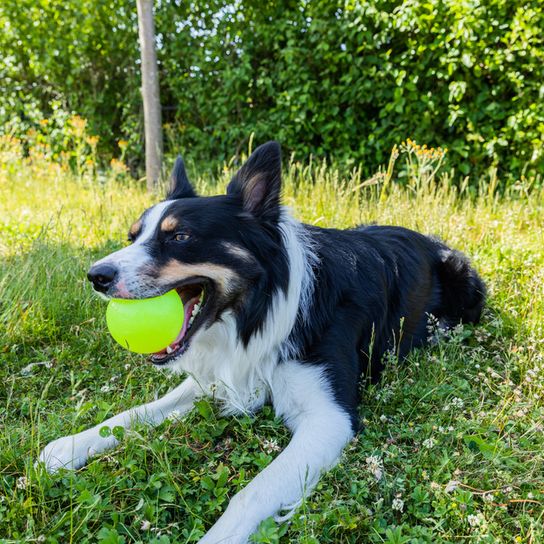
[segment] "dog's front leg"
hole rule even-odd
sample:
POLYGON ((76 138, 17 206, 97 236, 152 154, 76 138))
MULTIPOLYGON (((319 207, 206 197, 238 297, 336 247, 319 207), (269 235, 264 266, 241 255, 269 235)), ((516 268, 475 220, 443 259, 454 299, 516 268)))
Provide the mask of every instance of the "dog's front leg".
POLYGON ((188 412, 192 407, 195 400, 202 392, 193 378, 189 377, 184 382, 160 399, 123 412, 94 427, 74 435, 63 437, 48 444, 40 453, 39 460, 44 463, 49 472, 55 472, 60 468, 76 469, 84 465, 90 456, 104 451, 117 445, 117 439, 112 435, 103 438, 100 434, 100 429, 106 426, 112 429, 117 426, 127 429, 137 422, 143 422, 153 425, 157 425, 175 411, 182 415, 188 412))
POLYGON ((222 516, 198 544, 245 544, 261 521, 282 511, 294 509, 317 482, 321 473, 335 465, 344 447, 354 435, 350 418, 347 413, 336 401, 322 368, 316 365, 287 362, 277 366, 271 385, 271 391, 276 412, 283 417, 293 433, 291 441, 282 453, 233 498, 222 516))

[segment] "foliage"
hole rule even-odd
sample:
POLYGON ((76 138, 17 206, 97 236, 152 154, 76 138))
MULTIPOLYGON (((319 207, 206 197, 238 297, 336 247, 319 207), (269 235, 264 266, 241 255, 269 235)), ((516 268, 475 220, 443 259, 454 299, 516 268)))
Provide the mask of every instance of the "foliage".
MULTIPOLYGON (((538 0, 480 0, 429 2, 425 0, 335 0, 257 2, 253 0, 190 2, 162 0, 156 4, 157 41, 160 64, 163 111, 168 149, 192 154, 196 159, 220 162, 246 147, 248 134, 255 133, 257 140, 280 139, 288 155, 327 157, 349 168, 361 164, 367 175, 386 160, 392 145, 408 136, 450 149, 450 163, 462 174, 482 174, 492 165, 500 167, 499 176, 503 181, 544 171, 544 58, 544 9, 538 0)), ((113 151, 115 139, 123 138, 130 141, 129 158, 141 156, 141 125, 135 9, 132 1, 91 0, 34 2, 3 2, 0 8, 0 76, 6 89, 0 96, 0 118, 20 132, 15 116, 26 130, 55 110, 75 111, 89 120, 91 132, 102 135, 101 150, 113 151)))
MULTIPOLYGON (((0 99, 0 122, 3 126, 3 131, 20 137, 30 130, 39 130, 41 120, 48 119, 61 133, 64 122, 75 112, 88 121, 90 133, 101 135, 101 150, 112 151, 113 143, 126 129, 128 122, 132 123, 129 132, 133 141, 139 141, 139 109, 137 20, 135 6, 131 0, 80 0, 68 2, 59 0, 43 1, 21 0, 16 2, 1 2, 0 7, 0 80, 3 84, 0 99)), ((62 133, 57 138, 49 137, 48 142, 55 151, 63 150, 62 133)))
MULTIPOLYGON (((544 110, 541 99, 544 61, 542 27, 544 23, 541 4, 509 1, 457 2, 333 2, 323 0, 312 2, 239 3, 239 8, 210 20, 207 6, 182 12, 164 10, 172 24, 183 24, 186 30, 202 25, 208 32, 184 33, 187 43, 178 38, 166 42, 163 54, 168 79, 177 77, 177 83, 169 85, 178 105, 187 104, 181 117, 190 137, 194 126, 205 130, 209 136, 208 149, 218 142, 243 142, 244 135, 253 130, 259 140, 275 137, 302 156, 312 153, 339 159, 348 164, 361 161, 366 170, 386 160, 391 145, 409 135, 450 148, 456 166, 465 174, 503 159, 502 167, 510 174, 517 174, 530 159, 535 169, 543 165, 542 149, 544 134, 544 110), (186 62, 184 71, 178 69, 179 58, 186 62), (199 68, 187 78, 191 65, 199 68), (201 93, 201 87, 210 83, 209 91, 201 93)), ((201 142, 200 133, 193 138, 193 146, 201 142)))
MULTIPOLYGON (((436 234, 470 255, 490 288, 489 306, 480 326, 459 328, 444 338, 438 329, 430 331, 440 341, 433 347, 413 353, 405 365, 391 357, 381 384, 364 387, 360 416, 366 429, 348 447, 339 465, 326 475, 287 525, 277 527, 271 519, 264 522, 253 540, 260 543, 414 544, 468 541, 481 543, 544 542, 543 420, 544 416, 544 324, 543 190, 519 182, 498 196, 495 183, 483 179, 476 190, 453 186, 449 177, 429 176, 441 155, 409 141, 398 147, 391 167, 364 181, 356 171, 349 180, 323 163, 301 164, 293 161, 285 172, 285 201, 307 223, 345 228, 364 221, 397 224, 436 234), (398 183, 397 172, 406 172, 406 183, 398 183)), ((49 476, 33 466, 39 451, 48 441, 101 422, 113 414, 165 393, 179 378, 159 374, 139 357, 117 347, 106 332, 103 302, 93 297, 84 275, 91 261, 123 245, 127 228, 137 213, 160 197, 147 195, 143 187, 118 171, 101 178, 88 168, 79 176, 42 153, 30 150, 26 157, 19 141, 3 139, 0 146, 0 423, 0 542, 141 543, 166 544, 195 542, 226 507, 228 499, 279 453, 289 436, 269 407, 255 417, 224 418, 209 402, 201 401, 185 421, 168 420, 155 430, 143 426, 125 436, 115 451, 96 456, 85 469, 49 476)), ((198 177, 199 191, 209 194, 223 190, 231 174, 227 167, 218 181, 198 177)))

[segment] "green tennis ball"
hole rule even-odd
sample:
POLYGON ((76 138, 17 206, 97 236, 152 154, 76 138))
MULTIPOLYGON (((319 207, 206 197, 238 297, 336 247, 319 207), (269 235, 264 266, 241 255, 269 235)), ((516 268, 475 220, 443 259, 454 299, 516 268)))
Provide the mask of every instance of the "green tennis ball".
POLYGON ((106 318, 108 328, 113 338, 123 347, 133 352, 146 354, 159 352, 164 349, 174 341, 180 332, 184 321, 184 309, 181 299, 176 291, 172 290, 161 296, 144 299, 111 299, 107 307, 106 318))

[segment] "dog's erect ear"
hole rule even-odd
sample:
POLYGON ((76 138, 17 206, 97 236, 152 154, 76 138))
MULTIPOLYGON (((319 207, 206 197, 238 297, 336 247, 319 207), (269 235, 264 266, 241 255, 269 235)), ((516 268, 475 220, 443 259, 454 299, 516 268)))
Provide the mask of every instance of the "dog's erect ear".
POLYGON ((197 195, 189 181, 185 168, 184 162, 180 155, 176 160, 172 174, 170 187, 167 193, 166 200, 172 200, 190 197, 196 197, 197 195))
POLYGON ((243 201, 244 208, 259 219, 276 222, 279 217, 279 209, 281 185, 281 152, 280 145, 273 140, 258 147, 234 176, 227 188, 227 194, 240 195, 243 201))

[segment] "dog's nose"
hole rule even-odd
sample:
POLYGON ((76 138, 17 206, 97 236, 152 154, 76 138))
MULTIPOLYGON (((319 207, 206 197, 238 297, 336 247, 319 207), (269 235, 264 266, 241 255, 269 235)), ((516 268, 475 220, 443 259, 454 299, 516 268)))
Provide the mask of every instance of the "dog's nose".
POLYGON ((87 275, 89 281, 91 281, 95 290, 101 292, 106 292, 115 280, 118 272, 114 266, 106 264, 99 264, 91 267, 87 275))

